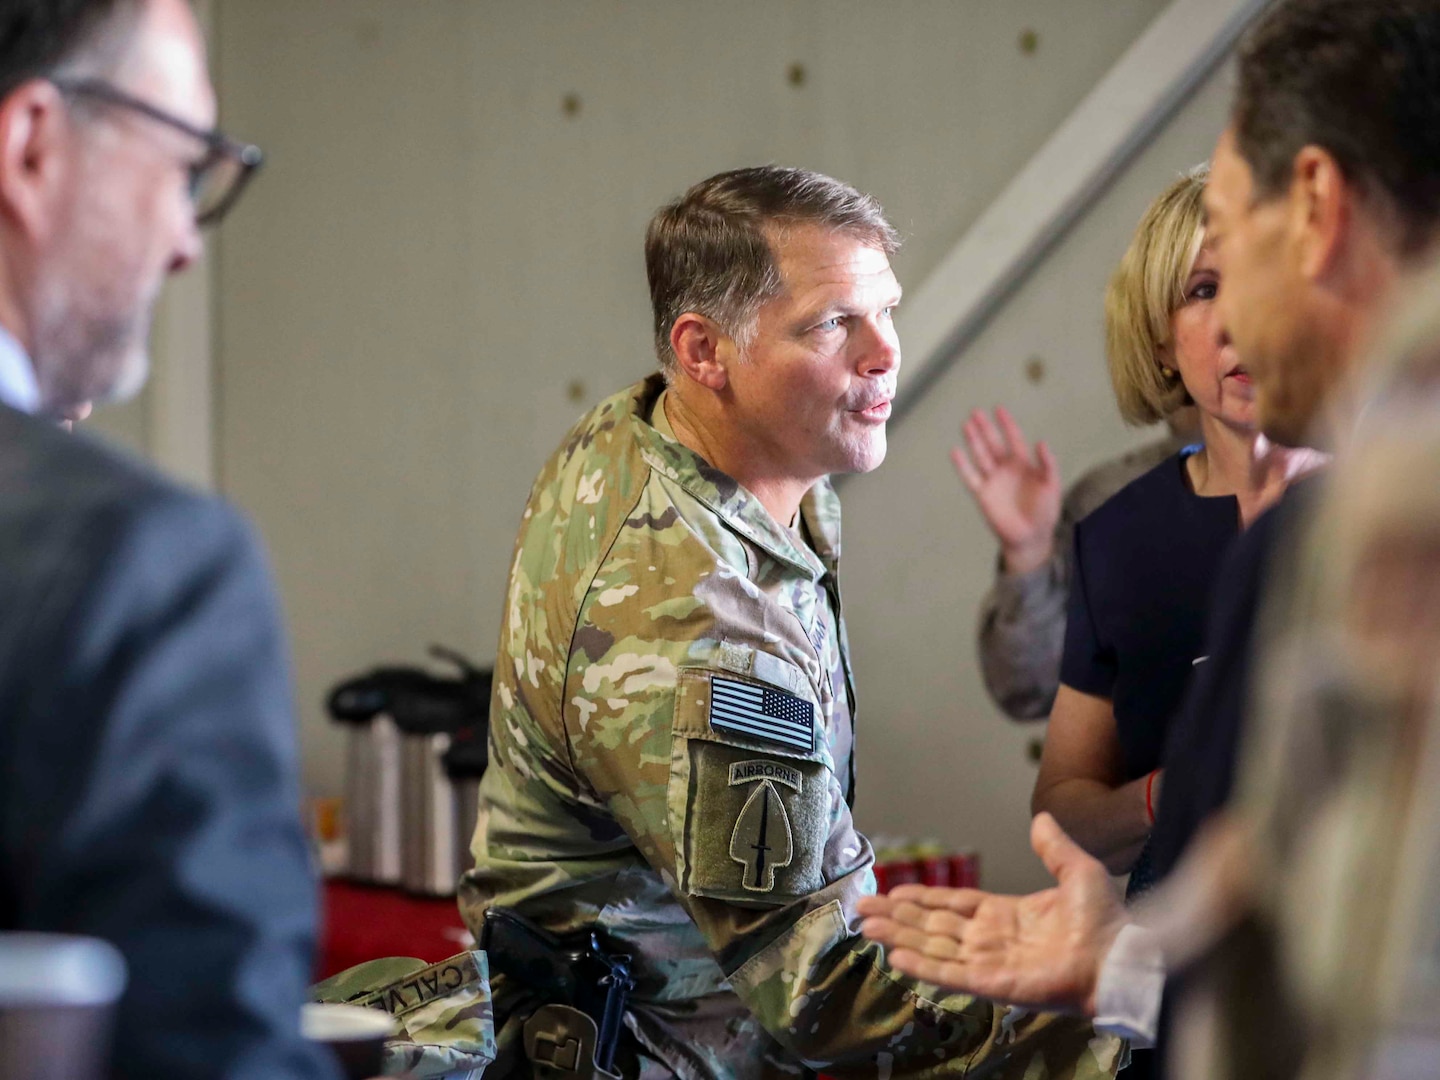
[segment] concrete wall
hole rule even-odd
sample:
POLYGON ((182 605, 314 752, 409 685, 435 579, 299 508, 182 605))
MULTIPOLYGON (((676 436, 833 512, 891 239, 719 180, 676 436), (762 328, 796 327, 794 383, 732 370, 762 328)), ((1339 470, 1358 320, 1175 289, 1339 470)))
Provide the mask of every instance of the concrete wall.
MULTIPOLYGON (((419 660, 425 642, 444 641, 484 660, 492 655, 514 527, 533 473, 580 410, 652 367, 640 237, 651 211, 690 183, 721 169, 771 160, 826 170, 878 195, 908 239, 896 272, 914 287, 1158 12, 1165 0, 794 0, 781 4, 756 0, 545 0, 212 0, 225 127, 267 149, 268 165, 218 239, 213 257, 213 384, 199 388, 219 487, 254 516, 270 547, 292 628, 307 785, 319 794, 341 787, 340 745, 319 704, 334 680, 379 661, 419 660)), ((1035 732, 1008 726, 983 697, 973 659, 973 609, 993 567, 993 552, 944 455, 968 406, 1005 401, 1058 448, 1068 474, 1137 440, 1117 423, 1101 368, 1098 305, 1105 278, 1146 201, 1175 171, 1205 157, 1221 123, 1222 95, 1212 88, 1201 94, 1051 258, 930 400, 892 438, 891 461, 847 489, 846 605, 860 670, 862 827, 976 843, 988 860, 990 884, 1017 888, 1040 879, 1023 841, 1032 773, 1023 749, 1035 732), (1021 375, 1030 356, 1044 356, 1050 374, 1036 386, 1021 375)), ((155 401, 143 401, 108 422, 133 442, 153 441, 155 401)))

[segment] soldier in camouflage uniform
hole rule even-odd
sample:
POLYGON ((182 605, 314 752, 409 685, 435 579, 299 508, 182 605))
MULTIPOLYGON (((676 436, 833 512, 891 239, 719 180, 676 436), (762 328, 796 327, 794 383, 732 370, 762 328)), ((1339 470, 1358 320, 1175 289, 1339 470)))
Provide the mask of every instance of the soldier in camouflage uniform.
MULTIPOLYGON (((658 214, 647 238, 647 258, 663 372, 605 400, 579 422, 540 474, 526 508, 512 566, 492 700, 491 766, 482 784, 474 869, 462 881, 461 906, 476 933, 489 906, 512 907, 554 933, 597 927, 613 949, 634 954, 626 1072, 690 1078, 804 1076, 809 1066, 837 1076, 1091 1076, 1112 1074, 1122 1048, 1084 1023, 941 994, 889 971, 880 950, 857 936, 856 899, 875 890, 872 847, 854 828, 854 690, 838 587, 840 505, 825 474, 878 466, 900 352, 889 315, 900 294, 887 260, 897 241, 874 201, 824 176, 767 166, 713 177, 658 214)), ((500 975, 494 981, 501 1070, 519 1070, 518 1028, 537 997, 500 975)))

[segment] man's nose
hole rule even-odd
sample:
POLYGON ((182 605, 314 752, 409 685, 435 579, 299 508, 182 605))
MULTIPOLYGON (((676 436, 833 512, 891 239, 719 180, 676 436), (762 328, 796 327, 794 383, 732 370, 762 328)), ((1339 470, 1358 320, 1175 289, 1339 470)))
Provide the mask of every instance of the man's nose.
POLYGON ((191 214, 182 228, 167 270, 171 274, 180 273, 195 263, 203 253, 204 242, 200 228, 191 214))
POLYGON ((901 361, 901 352, 898 337, 892 324, 887 320, 883 322, 866 322, 864 343, 858 368, 861 375, 882 375, 897 370, 901 361))

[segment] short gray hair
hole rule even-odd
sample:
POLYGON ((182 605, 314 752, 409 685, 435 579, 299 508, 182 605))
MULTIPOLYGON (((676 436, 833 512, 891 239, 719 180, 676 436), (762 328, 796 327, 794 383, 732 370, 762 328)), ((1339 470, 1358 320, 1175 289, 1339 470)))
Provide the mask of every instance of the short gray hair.
POLYGON ((744 349, 761 305, 779 294, 783 286, 766 230, 807 223, 845 233, 890 255, 900 248, 900 236, 885 218, 880 204, 872 197, 821 173, 769 165, 724 172, 698 183, 677 200, 661 208, 650 221, 645 242, 646 267, 652 301, 655 346, 662 370, 672 374, 676 361, 669 334, 679 316, 692 311, 712 319, 744 349))

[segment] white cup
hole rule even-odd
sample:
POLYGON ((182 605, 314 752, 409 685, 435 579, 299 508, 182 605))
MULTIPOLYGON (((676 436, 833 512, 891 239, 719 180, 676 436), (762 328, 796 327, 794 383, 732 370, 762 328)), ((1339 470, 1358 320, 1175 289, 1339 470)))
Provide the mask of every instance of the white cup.
POLYGON ((0 1080, 98 1080, 108 1073, 113 1012, 126 983, 126 967, 120 952, 104 940, 74 936, 23 932, 4 932, 0 934, 0 1080))

